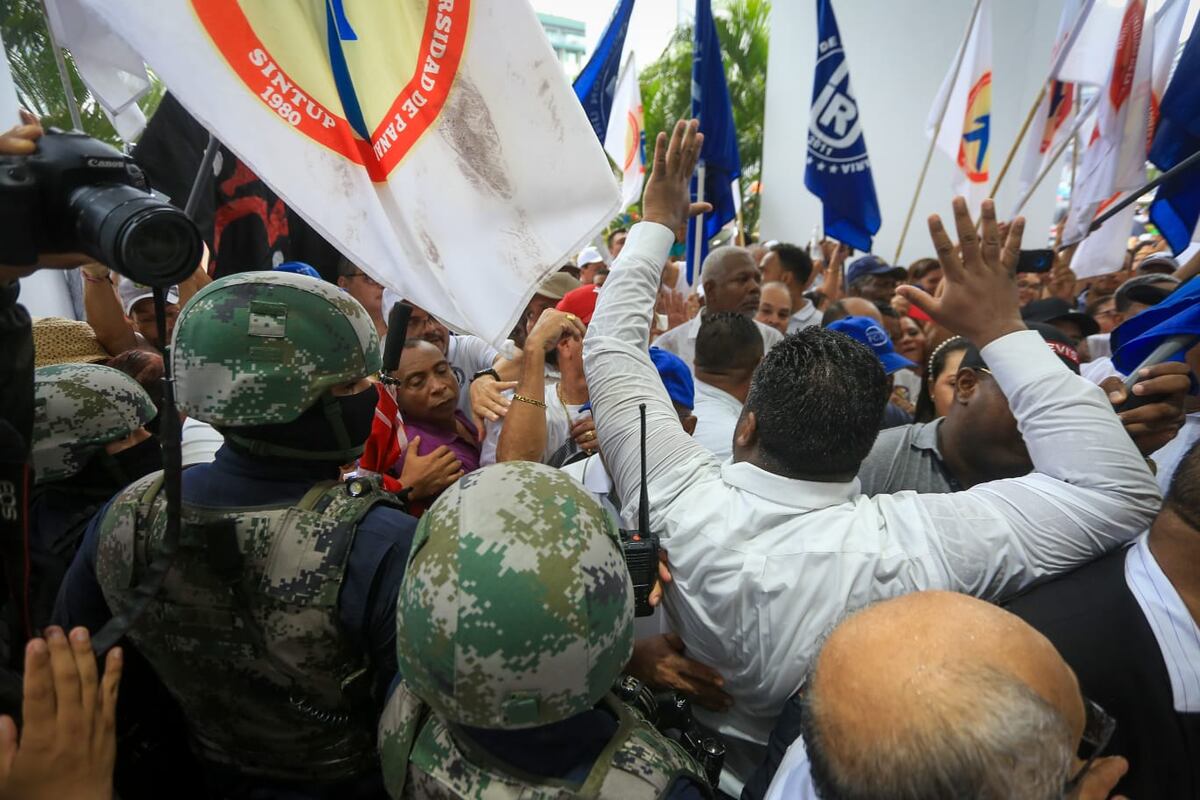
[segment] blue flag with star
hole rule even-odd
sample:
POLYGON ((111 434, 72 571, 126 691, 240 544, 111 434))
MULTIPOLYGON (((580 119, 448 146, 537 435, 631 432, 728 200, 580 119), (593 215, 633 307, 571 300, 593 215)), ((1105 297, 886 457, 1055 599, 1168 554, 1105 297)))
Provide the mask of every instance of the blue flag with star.
MULTIPOLYGON (((716 236, 724 225, 737 217, 732 182, 742 175, 736 129, 725 76, 719 41, 711 10, 710 0, 696 0, 692 81, 692 116, 699 119, 699 130, 705 137, 699 157, 704 165, 704 201, 712 204, 713 211, 703 216, 699 242, 701 263, 707 253, 709 240, 716 236)), ((689 222, 688 235, 689 248, 695 248, 696 217, 689 222)), ((693 261, 689 256, 688 265, 688 283, 694 283, 693 261)), ((693 197, 698 194, 697 177, 692 180, 693 197)))
POLYGON ((622 62, 622 55, 634 0, 620 0, 607 27, 588 62, 573 83, 573 88, 580 101, 599 140, 603 143, 608 127, 616 85, 622 62))
POLYGON ((871 252, 872 236, 880 230, 881 218, 857 103, 851 90, 848 65, 830 0, 817 0, 818 44, 810 118, 805 186, 822 201, 825 235, 865 252, 871 252))

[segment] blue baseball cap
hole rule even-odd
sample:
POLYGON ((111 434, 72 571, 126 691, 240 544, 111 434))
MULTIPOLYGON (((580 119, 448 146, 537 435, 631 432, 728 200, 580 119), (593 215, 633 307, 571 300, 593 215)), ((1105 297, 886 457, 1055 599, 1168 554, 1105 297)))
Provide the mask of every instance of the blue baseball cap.
POLYGON ((870 347, 876 355, 889 375, 903 368, 916 368, 915 363, 896 353, 890 338, 884 329, 873 318, 858 316, 850 316, 831 323, 827 328, 842 333, 870 347))
POLYGON ((284 272, 303 275, 314 278, 322 279, 318 271, 313 267, 305 262, 295 261, 284 262, 274 267, 274 271, 284 272))
POLYGON ((907 277, 907 271, 903 268, 889 265, 876 255, 865 255, 852 262, 846 270, 846 285, 851 284, 860 279, 874 275, 889 275, 903 282, 907 277))
POLYGON ((672 402, 677 405, 690 410, 694 409, 694 380, 691 372, 684 361, 674 354, 658 347, 650 347, 649 352, 650 357, 656 368, 672 402))

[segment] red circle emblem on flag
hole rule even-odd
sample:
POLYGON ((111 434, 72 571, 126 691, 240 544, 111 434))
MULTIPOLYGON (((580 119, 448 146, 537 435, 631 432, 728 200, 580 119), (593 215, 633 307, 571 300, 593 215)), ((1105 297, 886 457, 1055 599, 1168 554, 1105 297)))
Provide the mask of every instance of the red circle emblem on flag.
POLYGON ((382 182, 437 119, 449 95, 463 52, 470 15, 470 0, 410 0, 403 2, 357 4, 351 9, 343 8, 343 0, 309 0, 284 4, 271 0, 191 0, 193 9, 215 46, 242 81, 279 120, 327 148, 364 167, 373 180, 382 182))
POLYGON ((969 94, 957 162, 971 183, 985 183, 989 176, 988 170, 990 146, 991 72, 987 71, 972 86, 969 94))

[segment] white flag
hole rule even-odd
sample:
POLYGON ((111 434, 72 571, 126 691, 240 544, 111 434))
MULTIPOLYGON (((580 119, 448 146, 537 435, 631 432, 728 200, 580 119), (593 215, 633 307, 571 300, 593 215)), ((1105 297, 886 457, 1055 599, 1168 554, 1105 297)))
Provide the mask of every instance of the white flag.
POLYGON ((618 78, 604 143, 604 148, 622 170, 622 209, 638 202, 641 197, 645 173, 644 154, 643 109, 633 51, 629 53, 618 78))
MULTIPOLYGON (((1112 67, 1115 48, 1129 0, 1095 0, 1083 25, 1057 71, 1050 77, 1064 82, 1100 85, 1107 83, 1112 67)), ((1079 0, 1067 0, 1068 8, 1079 0)))
MULTIPOLYGON (((1151 87, 1151 70, 1154 48, 1154 20, 1147 12, 1144 0, 1131 0, 1125 12, 1111 63, 1112 67, 1107 85, 1102 88, 1097 119, 1082 159, 1070 213, 1063 230, 1063 242, 1074 242, 1085 236, 1093 219, 1122 198, 1125 193, 1144 184, 1151 87)), ((1122 267, 1135 209, 1131 205, 1084 239, 1072 261, 1073 271, 1081 278, 1114 272, 1122 267)))
POLYGON ((936 136, 936 146, 954 162, 953 191, 966 198, 973 213, 977 212, 980 204, 987 194, 989 174, 992 62, 992 33, 990 0, 981 0, 957 73, 952 69, 958 61, 957 55, 934 101, 926 126, 928 136, 936 136))
POLYGON ((138 52, 187 109, 329 241, 373 277, 453 327, 499 344, 511 329, 540 281, 586 242, 618 211, 619 197, 609 164, 528 3, 524 0, 384 0, 343 5, 341 0, 82 0, 85 5, 138 52))

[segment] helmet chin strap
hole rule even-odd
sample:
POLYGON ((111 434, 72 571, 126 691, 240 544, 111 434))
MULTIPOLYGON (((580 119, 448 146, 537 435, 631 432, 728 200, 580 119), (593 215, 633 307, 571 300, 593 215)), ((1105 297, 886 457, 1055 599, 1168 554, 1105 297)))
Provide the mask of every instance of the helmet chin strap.
POLYGON ((281 458, 289 458, 345 464, 358 458, 363 452, 366 442, 353 446, 345 421, 339 401, 327 390, 319 399, 324 416, 334 434, 338 450, 317 451, 301 448, 289 447, 275 443, 252 439, 232 431, 224 431, 224 435, 252 455, 281 458))

